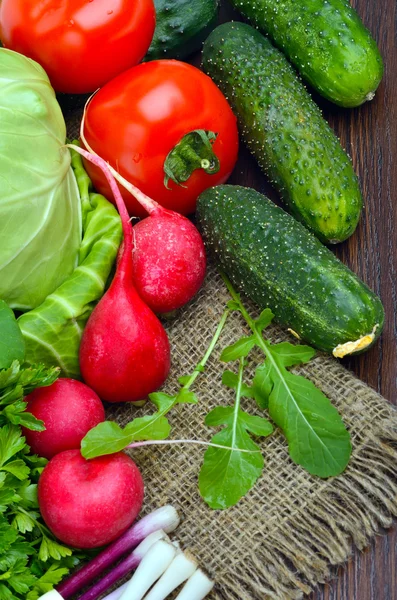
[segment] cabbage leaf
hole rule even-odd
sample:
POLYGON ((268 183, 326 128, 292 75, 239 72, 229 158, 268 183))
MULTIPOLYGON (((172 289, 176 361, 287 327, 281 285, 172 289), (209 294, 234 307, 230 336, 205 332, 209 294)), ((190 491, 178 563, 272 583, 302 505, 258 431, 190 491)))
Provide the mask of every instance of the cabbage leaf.
POLYGON ((78 188, 71 166, 70 152, 65 148, 66 128, 62 113, 46 73, 36 62, 8 49, 0 48, 0 284, 0 296, 11 308, 24 311, 36 307, 72 273, 77 264, 82 231, 81 210, 78 188))
POLYGON ((59 366, 63 376, 75 378, 80 377, 78 353, 83 329, 96 303, 102 296, 120 245, 122 235, 121 220, 114 206, 99 194, 90 193, 91 183, 83 167, 80 155, 72 151, 72 162, 80 190, 83 220, 83 238, 79 253, 79 263, 74 271, 59 288, 49 295, 39 307, 19 317, 18 322, 24 336, 26 347, 26 360, 30 363, 41 363, 59 366))

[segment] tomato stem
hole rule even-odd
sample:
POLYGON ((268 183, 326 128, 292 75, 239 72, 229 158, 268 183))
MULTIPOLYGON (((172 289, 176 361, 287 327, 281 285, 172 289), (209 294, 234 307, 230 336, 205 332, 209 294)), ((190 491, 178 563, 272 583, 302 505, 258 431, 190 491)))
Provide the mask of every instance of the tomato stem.
POLYGON ((190 132, 184 136, 181 140, 169 153, 164 163, 164 185, 168 190, 170 180, 179 185, 188 180, 194 171, 198 169, 203 169, 206 173, 211 175, 217 173, 220 168, 220 163, 218 158, 213 149, 213 144, 217 138, 217 134, 211 131, 206 131, 201 129, 190 132))

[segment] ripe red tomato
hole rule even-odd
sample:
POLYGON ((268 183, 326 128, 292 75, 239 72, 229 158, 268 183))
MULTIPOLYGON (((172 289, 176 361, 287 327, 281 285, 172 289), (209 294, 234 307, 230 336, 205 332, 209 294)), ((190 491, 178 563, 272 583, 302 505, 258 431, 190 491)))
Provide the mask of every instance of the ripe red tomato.
MULTIPOLYGON (((207 188, 225 182, 233 169, 237 158, 238 144, 238 135, 236 119, 226 99, 210 78, 197 68, 183 62, 172 60, 161 60, 140 64, 127 71, 105 85, 92 99, 87 108, 84 127, 84 137, 89 146, 120 173, 126 179, 142 190, 146 194, 167 208, 186 215, 194 212, 198 195, 207 188), (199 134, 195 134, 188 147, 178 148, 178 160, 184 155, 184 163, 191 175, 179 185, 170 179, 166 188, 164 165, 166 158, 185 135, 196 130, 215 133, 217 138, 206 142, 202 140, 199 134), (219 170, 215 173, 211 172, 216 161, 211 159, 205 164, 208 172, 201 168, 202 159, 214 153, 219 161, 219 170), (191 150, 193 145, 193 163, 185 160, 191 150)), ((111 200, 112 195, 102 173, 94 166, 86 161, 85 166, 97 190, 111 200)), ((145 212, 130 193, 121 188, 129 213, 138 216, 146 216, 145 212)))
POLYGON ((155 8, 152 0, 1 0, 0 5, 0 38, 4 46, 36 60, 46 71, 55 90, 59 92, 72 93, 86 93, 94 91, 120 73, 140 62, 149 47, 155 29, 155 8))

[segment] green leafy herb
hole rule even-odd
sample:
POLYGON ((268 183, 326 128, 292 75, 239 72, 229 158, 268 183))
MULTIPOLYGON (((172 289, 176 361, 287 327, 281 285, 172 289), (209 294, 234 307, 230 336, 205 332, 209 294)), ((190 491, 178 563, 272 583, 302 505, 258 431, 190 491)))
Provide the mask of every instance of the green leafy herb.
POLYGON ((24 397, 37 387, 42 387, 51 385, 59 376, 59 369, 55 368, 47 368, 42 365, 22 368, 16 359, 9 368, 0 371, 0 426, 9 423, 15 425, 21 425, 33 430, 40 431, 44 429, 43 423, 37 419, 31 414, 25 411, 27 403, 23 401, 24 397))
POLYGON ((15 359, 8 369, 0 370, 0 600, 37 600, 39 596, 48 591, 77 563, 77 558, 72 556, 72 550, 57 542, 42 521, 38 508, 37 491, 37 481, 47 461, 29 453, 29 449, 21 432, 20 425, 37 430, 44 429, 43 423, 25 411, 26 404, 23 400, 24 396, 36 387, 50 385, 59 376, 59 370, 54 368, 47 369, 42 366, 24 368, 15 359))
MULTIPOLYGON (((242 338, 253 340, 253 344, 262 350, 266 358, 264 363, 257 368, 253 382, 252 391, 260 407, 268 409, 271 418, 283 431, 287 439, 291 458, 310 473, 325 478, 337 475, 344 471, 349 461, 351 453, 351 445, 350 436, 338 412, 326 396, 307 379, 289 372, 286 368, 308 362, 316 352, 308 346, 295 345, 285 342, 273 345, 262 337, 263 328, 271 321, 272 315, 270 310, 264 311, 256 321, 250 317, 240 298, 225 275, 222 275, 233 299, 233 309, 239 311, 252 331, 252 338, 242 338)), ((240 354, 245 356, 247 342, 240 345, 240 354)))
POLYGON ((3 300, 0 300, 0 329, 1 333, 0 338, 0 369, 8 368, 14 360, 23 361, 25 353, 25 345, 21 331, 17 323, 13 312, 3 300))
POLYGON ((234 407, 217 407, 208 414, 205 421, 208 426, 226 426, 213 437, 211 443, 230 447, 230 450, 214 447, 208 448, 204 456, 204 462, 199 475, 199 487, 201 495, 210 507, 214 509, 224 509, 234 505, 252 488, 262 472, 264 464, 264 459, 259 447, 250 437, 249 433, 259 436, 269 436, 273 430, 271 423, 264 418, 257 416, 252 416, 241 410, 240 405, 244 365, 243 358, 241 358, 237 380, 236 397, 234 407))
POLYGON ((223 314, 219 324, 205 355, 190 375, 181 377, 179 381, 181 387, 175 395, 171 395, 161 392, 152 393, 148 396, 157 409, 154 414, 134 419, 123 429, 114 422, 107 422, 101 423, 87 433, 82 441, 81 450, 83 456, 88 459, 107 454, 118 452, 135 442, 149 440, 163 440, 169 437, 171 429, 166 415, 176 404, 190 404, 197 403, 198 399, 190 389, 200 374, 205 370, 205 366, 215 347, 220 336, 230 311, 227 309, 223 314))

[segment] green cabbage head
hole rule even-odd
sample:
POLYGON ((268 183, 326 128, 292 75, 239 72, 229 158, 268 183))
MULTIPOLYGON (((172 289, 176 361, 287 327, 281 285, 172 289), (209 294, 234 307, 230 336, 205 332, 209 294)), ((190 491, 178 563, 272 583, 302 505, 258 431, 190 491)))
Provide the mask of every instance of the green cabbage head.
POLYGON ((35 62, 19 54, 0 47, 0 295, 12 308, 24 311, 36 307, 70 275, 76 266, 81 239, 81 207, 78 189, 71 167, 71 158, 68 149, 62 148, 66 138, 66 130, 62 113, 45 71, 35 62))

